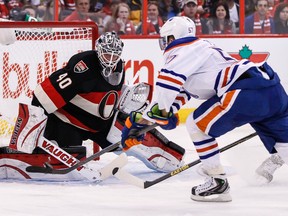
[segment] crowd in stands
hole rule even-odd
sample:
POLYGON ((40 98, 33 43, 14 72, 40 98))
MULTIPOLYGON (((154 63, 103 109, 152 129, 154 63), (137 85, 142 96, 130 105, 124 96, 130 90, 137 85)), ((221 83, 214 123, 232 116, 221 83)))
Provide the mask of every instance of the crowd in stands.
MULTIPOLYGON (((159 34, 162 25, 170 18, 174 16, 186 16, 190 18, 196 23, 196 35, 207 34, 235 34, 239 33, 240 9, 238 0, 149 0, 147 8, 147 28, 143 28, 142 13, 142 0, 58 0, 58 7, 57 16, 54 16, 55 10, 54 4, 57 0, 0 0, 0 18, 18 21, 49 21, 57 19, 60 21, 93 21, 98 24, 100 33, 113 30, 123 35, 152 35, 159 34)), ((244 27, 247 34, 268 34, 272 33, 283 34, 288 34, 288 0, 245 0, 245 20, 244 27)))

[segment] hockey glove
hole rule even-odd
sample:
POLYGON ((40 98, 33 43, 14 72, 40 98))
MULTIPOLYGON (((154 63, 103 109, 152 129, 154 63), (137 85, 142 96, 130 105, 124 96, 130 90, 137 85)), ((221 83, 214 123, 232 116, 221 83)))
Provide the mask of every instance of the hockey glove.
POLYGON ((160 110, 159 111, 158 104, 155 104, 151 109, 151 110, 147 112, 148 117, 149 117, 154 120, 155 120, 156 123, 159 124, 160 127, 165 130, 171 130, 176 128, 179 124, 179 118, 177 113, 175 114, 172 112, 171 111, 169 112, 167 117, 163 117, 160 110))
POLYGON ((139 136, 136 135, 139 130, 143 129, 146 125, 136 123, 142 116, 142 114, 134 111, 130 113, 125 122, 125 125, 122 130, 122 133, 121 138, 122 136, 121 142, 124 151, 128 150, 131 147, 135 145, 141 144, 144 139, 145 134, 137 135, 139 136))

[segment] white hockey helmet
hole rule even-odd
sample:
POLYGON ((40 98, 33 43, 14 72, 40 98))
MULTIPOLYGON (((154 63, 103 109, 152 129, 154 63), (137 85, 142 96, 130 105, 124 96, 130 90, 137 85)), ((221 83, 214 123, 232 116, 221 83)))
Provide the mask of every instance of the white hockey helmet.
POLYGON ((165 24, 161 27, 160 32, 161 39, 160 40, 160 47, 163 51, 166 48, 169 36, 174 36, 175 40, 176 39, 187 37, 195 37, 196 27, 194 22, 189 18, 185 16, 176 16, 167 20, 165 24))

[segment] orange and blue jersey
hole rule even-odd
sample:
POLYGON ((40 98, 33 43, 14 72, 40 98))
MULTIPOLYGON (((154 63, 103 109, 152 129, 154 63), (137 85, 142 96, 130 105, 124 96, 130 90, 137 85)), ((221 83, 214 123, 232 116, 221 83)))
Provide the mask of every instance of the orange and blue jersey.
MULTIPOLYGON (((156 81, 156 85, 153 99, 150 106, 147 109, 146 113, 157 103, 160 110, 164 109, 168 112, 172 109, 175 114, 190 98, 206 100, 191 114, 194 122, 198 129, 207 135, 199 140, 193 140, 200 159, 207 159, 219 153, 219 149, 215 138, 220 136, 235 128, 248 123, 255 129, 269 152, 275 152, 274 146, 276 142, 288 142, 288 102, 287 95, 281 84, 278 76, 266 62, 254 63, 246 59, 239 61, 232 57, 225 51, 206 40, 195 37, 188 37, 175 40, 168 45, 164 52, 164 64, 156 81)), ((150 120, 145 112, 143 116, 150 120)))

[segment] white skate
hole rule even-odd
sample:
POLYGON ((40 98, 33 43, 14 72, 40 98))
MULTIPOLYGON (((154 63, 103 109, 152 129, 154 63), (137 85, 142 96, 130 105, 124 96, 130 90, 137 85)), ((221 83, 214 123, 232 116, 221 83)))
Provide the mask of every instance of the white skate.
POLYGON ((205 180, 205 183, 193 187, 191 193, 191 199, 195 201, 208 202, 227 202, 232 201, 231 194, 230 196, 229 190, 230 192, 230 187, 225 174, 221 175, 208 176, 205 180))
POLYGON ((284 162, 281 157, 277 154, 274 154, 272 155, 264 161, 262 163, 256 170, 256 174, 264 178, 265 183, 270 183, 273 179, 273 175, 276 170, 277 169, 281 167, 284 163, 284 162))

